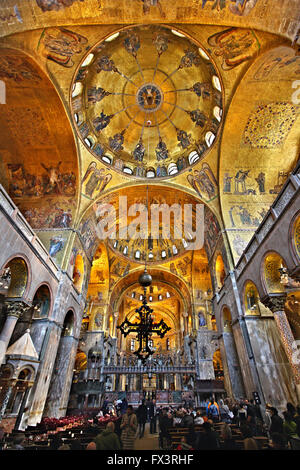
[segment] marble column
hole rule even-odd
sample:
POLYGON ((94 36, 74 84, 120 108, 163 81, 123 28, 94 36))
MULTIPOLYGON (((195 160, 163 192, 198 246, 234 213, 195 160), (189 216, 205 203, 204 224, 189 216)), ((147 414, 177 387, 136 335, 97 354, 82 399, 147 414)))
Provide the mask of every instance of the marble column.
POLYGON ((28 418, 28 426, 34 426, 41 421, 43 414, 46 400, 53 370, 58 347, 61 335, 61 326, 60 326, 54 322, 46 322, 47 327, 41 336, 42 341, 38 340, 37 329, 34 336, 35 337, 34 344, 38 345, 40 365, 35 381, 32 392, 29 399, 29 404, 30 412, 28 418))
POLYGON ((113 327, 112 336, 115 337, 116 337, 116 330, 118 322, 119 312, 114 312, 113 317, 113 327))
POLYGON ((31 307, 27 305, 22 301, 6 301, 6 305, 7 317, 3 328, 0 335, 0 365, 5 362, 5 356, 8 344, 11 338, 17 322, 21 317, 25 311, 31 307))
POLYGON ((183 315, 183 322, 184 332, 184 336, 188 335, 188 313, 184 312, 183 311, 182 317, 183 315))
POLYGON ((88 409, 88 402, 89 394, 85 394, 85 398, 83 406, 83 409, 86 410, 88 409))
POLYGON ((56 417, 58 418, 66 415, 68 401, 73 375, 73 370, 76 354, 78 342, 78 339, 71 336, 65 336, 61 338, 53 373, 49 389, 45 410, 46 416, 56 417))
POLYGON ((176 391, 180 391, 181 389, 181 387, 180 374, 174 374, 174 378, 175 388, 176 391))
POLYGON ((297 352, 297 347, 294 336, 287 318, 284 308, 287 296, 284 292, 284 294, 275 295, 270 294, 269 296, 262 299, 262 303, 268 308, 272 311, 281 339, 284 348, 291 368, 298 395, 298 398, 300 398, 300 368, 299 359, 295 358, 295 352, 297 352))
POLYGON ((1 404, 0 413, 0 423, 3 418, 5 414, 8 403, 14 388, 16 384, 17 380, 12 380, 14 381, 11 381, 8 388, 6 392, 3 400, 1 404))
POLYGON ((17 419, 15 425, 15 430, 20 430, 24 431, 26 429, 27 425, 27 421, 28 415, 24 411, 27 404, 28 398, 32 389, 33 383, 34 382, 28 382, 27 387, 22 400, 17 419))
POLYGON ((224 384, 227 391, 228 395, 236 399, 245 396, 244 386, 241 374, 240 367, 233 335, 231 332, 223 332, 222 337, 219 341, 221 355, 223 364, 224 374, 224 384))

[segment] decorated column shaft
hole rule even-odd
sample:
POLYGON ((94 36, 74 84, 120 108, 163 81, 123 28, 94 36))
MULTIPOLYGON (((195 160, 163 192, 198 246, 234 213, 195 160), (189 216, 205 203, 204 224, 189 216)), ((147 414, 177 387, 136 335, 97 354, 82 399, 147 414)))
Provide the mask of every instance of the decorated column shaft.
POLYGON ((72 381, 74 364, 78 342, 78 340, 72 336, 63 336, 61 339, 58 351, 48 395, 45 410, 45 415, 59 418, 60 417, 65 416, 67 408, 68 400, 72 381))
POLYGON ((9 400, 11 396, 13 390, 16 383, 16 380, 15 380, 10 383, 8 388, 6 392, 3 400, 1 404, 0 413, 0 423, 3 418, 5 414, 9 400))
POLYGON ((297 361, 297 348, 293 334, 288 320, 284 308, 286 300, 286 294, 274 295, 270 294, 270 295, 262 300, 265 306, 269 308, 273 313, 282 342, 284 348, 293 373, 294 381, 297 387, 299 394, 300 390, 300 367, 299 358, 297 361))

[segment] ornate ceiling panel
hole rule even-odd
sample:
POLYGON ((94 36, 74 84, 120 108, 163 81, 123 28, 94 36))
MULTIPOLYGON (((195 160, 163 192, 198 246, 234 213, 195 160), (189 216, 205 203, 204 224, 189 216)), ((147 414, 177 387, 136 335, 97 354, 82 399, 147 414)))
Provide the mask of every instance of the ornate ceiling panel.
POLYGON ((299 153, 299 121, 300 107, 295 96, 295 81, 299 73, 299 56, 291 47, 281 46, 272 49, 260 56, 248 70, 236 91, 229 109, 222 137, 220 165, 220 195, 225 225, 232 248, 235 260, 238 260, 251 237, 265 216, 270 206, 281 190, 290 172, 296 164, 299 153))
POLYGON ((106 24, 159 23, 163 21, 167 23, 192 23, 213 24, 227 26, 227 25, 248 27, 283 35, 293 40, 299 27, 299 0, 171 0, 119 0, 2 0, 0 8, 0 21, 2 26, 0 34, 5 35, 28 30, 54 26, 86 24, 106 24))
POLYGON ((85 146, 96 158, 120 172, 140 178, 160 178, 173 176, 191 166, 204 157, 216 140, 222 119, 223 105, 221 79, 212 60, 202 46, 193 42, 189 38, 173 29, 154 25, 134 27, 117 32, 91 48, 75 74, 71 94, 72 111, 78 134, 85 146))

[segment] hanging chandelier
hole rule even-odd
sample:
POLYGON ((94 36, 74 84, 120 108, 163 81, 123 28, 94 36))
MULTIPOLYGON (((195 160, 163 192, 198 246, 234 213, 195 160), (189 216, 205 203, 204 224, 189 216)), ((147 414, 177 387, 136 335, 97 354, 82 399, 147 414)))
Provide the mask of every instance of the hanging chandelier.
POLYGON ((140 285, 143 287, 144 291, 142 306, 135 310, 139 315, 139 322, 130 322, 126 316, 125 320, 117 327, 125 337, 130 333, 136 333, 139 344, 139 348, 133 353, 142 361, 143 365, 146 361, 154 352, 149 345, 149 341, 153 333, 158 335, 162 339, 171 328, 161 319, 159 323, 155 323, 152 316, 153 310, 148 306, 146 296, 146 288, 152 284, 152 276, 147 272, 146 265, 145 267, 144 273, 140 275, 139 280, 140 285))

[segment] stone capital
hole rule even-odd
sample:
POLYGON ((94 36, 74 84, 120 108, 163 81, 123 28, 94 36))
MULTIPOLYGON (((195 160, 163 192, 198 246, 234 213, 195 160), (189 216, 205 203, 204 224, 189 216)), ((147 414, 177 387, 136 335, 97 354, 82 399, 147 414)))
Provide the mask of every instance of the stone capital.
POLYGON ((31 306, 26 304, 24 301, 15 300, 6 300, 5 303, 6 308, 7 316, 13 316, 19 318, 21 318, 23 314, 31 308, 31 306))
POLYGON ((284 307, 287 299, 287 295, 286 293, 282 293, 280 294, 271 294, 261 299, 261 302, 274 313, 282 311, 284 311, 284 307))

